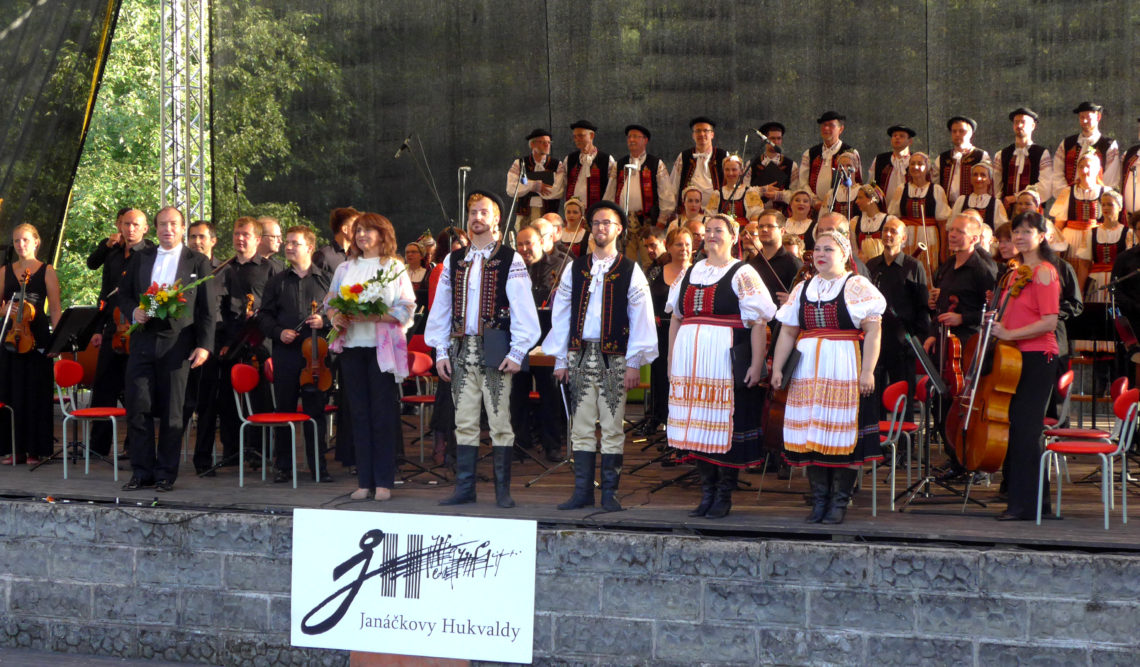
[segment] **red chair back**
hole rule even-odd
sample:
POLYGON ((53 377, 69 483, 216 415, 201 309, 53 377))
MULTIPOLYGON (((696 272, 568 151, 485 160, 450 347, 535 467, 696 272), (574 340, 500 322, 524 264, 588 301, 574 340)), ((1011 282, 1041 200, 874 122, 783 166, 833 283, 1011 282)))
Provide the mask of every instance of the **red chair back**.
POLYGON ((1068 396, 1074 377, 1074 372, 1070 370, 1062 374, 1058 380, 1057 386, 1058 396, 1063 400, 1068 396))
POLYGON ((64 389, 69 389, 77 385, 82 381, 84 372, 82 365, 75 361, 64 359, 58 359, 53 366, 53 371, 55 383, 64 389))
POLYGON ((412 336, 412 337, 408 344, 408 348, 409 352, 416 352, 424 354, 430 357, 431 353, 431 348, 426 343, 424 335, 418 334, 412 336))
POLYGON ((929 385, 930 380, 929 376, 923 375, 918 381, 916 387, 916 400, 921 403, 925 403, 928 397, 929 385))
POLYGON ((1130 385, 1129 379, 1126 377, 1120 377, 1112 382, 1110 386, 1110 396, 1114 402, 1121 394, 1129 389, 1130 385))
POLYGON ((235 364, 231 370, 231 387, 240 394, 245 394, 251 391, 258 385, 259 379, 258 370, 247 364, 235 364))
POLYGON ((268 382, 272 383, 274 380, 274 369, 273 362, 272 358, 266 358, 262 365, 262 369, 265 378, 268 382))
POLYGON ((900 381, 890 385, 884 390, 882 398, 884 408, 888 411, 893 411, 900 396, 905 395, 908 389, 907 381, 900 381))
POLYGON ((433 365, 431 357, 427 354, 416 351, 409 351, 409 371, 411 376, 425 376, 430 375, 433 365))
POLYGON ((1140 401, 1140 388, 1128 390, 1122 393, 1114 402, 1113 406, 1115 415, 1118 419, 1123 420, 1127 417, 1129 409, 1131 405, 1140 401))

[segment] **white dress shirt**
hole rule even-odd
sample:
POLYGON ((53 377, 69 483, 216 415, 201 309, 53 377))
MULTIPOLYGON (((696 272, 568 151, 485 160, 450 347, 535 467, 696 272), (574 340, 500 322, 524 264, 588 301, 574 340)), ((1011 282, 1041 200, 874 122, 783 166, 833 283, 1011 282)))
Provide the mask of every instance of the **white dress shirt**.
MULTIPOLYGON (((626 298, 626 308, 630 326, 630 332, 626 348, 626 368, 636 368, 650 363, 658 357, 658 340, 648 282, 640 267, 635 263, 626 298)), ((563 270, 552 308, 552 329, 542 343, 543 352, 556 358, 556 369, 566 368, 570 333, 573 327, 571 308, 573 284, 573 264, 563 270)), ((601 341, 602 303, 602 287, 605 275, 611 269, 619 254, 599 259, 595 254, 591 270, 591 280, 583 297, 588 301, 582 334, 583 341, 601 341)))
MULTIPOLYGON (((694 152, 694 167, 689 179, 689 183, 683 185, 697 187, 702 193, 702 207, 707 205, 709 197, 713 190, 713 183, 709 164, 715 149, 708 152, 694 152)), ((672 191, 677 192, 682 188, 681 177, 682 179, 685 152, 681 152, 675 160, 671 175, 672 191)))
POLYGON ((151 282, 156 283, 161 286, 166 285, 171 285, 175 282, 178 268, 183 246, 180 244, 169 250, 166 250, 159 246, 151 274, 151 282))
MULTIPOLYGON (((511 306, 510 319, 511 349, 507 357, 519 364, 537 342, 540 335, 540 328, 532 294, 532 284, 521 255, 514 252, 505 287, 507 299, 511 306)), ((451 336, 452 302, 451 254, 444 258, 442 270, 425 329, 425 342, 436 350, 437 360, 448 359, 451 336)), ((479 335, 480 291, 484 264, 499 246, 494 241, 481 248, 470 247, 466 250, 465 260, 472 263, 467 272, 467 293, 465 319, 465 335, 472 336, 479 335)))

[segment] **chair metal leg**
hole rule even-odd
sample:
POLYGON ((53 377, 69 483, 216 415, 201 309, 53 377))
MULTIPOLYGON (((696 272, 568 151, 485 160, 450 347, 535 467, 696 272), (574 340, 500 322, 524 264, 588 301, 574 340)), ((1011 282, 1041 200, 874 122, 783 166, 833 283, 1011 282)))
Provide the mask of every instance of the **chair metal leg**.
MULTIPOLYGON (((84 474, 85 476, 89 475, 90 450, 89 447, 91 424, 91 420, 83 420, 83 437, 82 441, 83 445, 85 462, 84 474)), ((65 442, 64 446, 65 456, 66 452, 67 444, 65 442)))
POLYGON ((1036 522, 1038 526, 1041 524, 1041 520, 1043 501, 1044 480, 1047 473, 1046 468, 1051 452, 1046 450, 1042 455, 1039 461, 1039 478, 1037 500, 1036 522))
MULTIPOLYGON (((64 418, 62 425, 62 430, 61 434, 63 446, 63 479, 67 480, 68 474, 68 459, 67 455, 68 431, 67 429, 68 423, 74 421, 74 418, 69 415, 64 418)), ((15 439, 12 440, 12 452, 13 462, 15 462, 16 455, 15 446, 15 439)))
POLYGON ((297 489, 297 444, 295 423, 290 422, 289 425, 291 432, 292 473, 292 478, 293 488, 297 489))
POLYGON ((244 487, 244 429, 249 424, 243 423, 239 428, 239 487, 244 487))
POLYGON ((118 480, 118 448, 117 425, 117 419, 113 418, 111 419, 112 435, 111 450, 114 482, 118 480))

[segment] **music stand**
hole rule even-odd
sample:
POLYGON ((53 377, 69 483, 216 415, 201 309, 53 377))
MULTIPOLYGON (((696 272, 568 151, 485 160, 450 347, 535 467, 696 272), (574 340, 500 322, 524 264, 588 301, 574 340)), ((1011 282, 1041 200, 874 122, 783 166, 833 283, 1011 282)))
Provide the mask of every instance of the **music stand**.
MULTIPOLYGON (((950 492, 956 497, 952 502, 957 502, 957 498, 963 498, 963 512, 966 503, 972 502, 985 508, 985 503, 969 497, 968 493, 955 489, 939 476, 933 474, 931 458, 931 425, 932 411, 928 408, 926 412, 927 443, 921 462, 923 473, 920 479, 895 497, 896 504, 905 496, 906 497, 899 505, 898 512, 904 511, 915 499, 921 493, 924 499, 932 499, 931 485, 936 485, 950 492)), ((911 333, 905 333, 904 337, 912 352, 930 381, 930 391, 928 395, 928 403, 933 404, 937 396, 949 396, 949 389, 943 380, 939 371, 916 338, 911 333)))
MULTIPOLYGON (((78 361, 78 352, 88 346, 95 331, 100 309, 95 306, 73 306, 64 311, 45 350, 45 354, 50 357, 58 356, 70 351, 73 360, 78 361)), ((64 443, 59 452, 54 452, 49 456, 30 468, 31 472, 59 456, 66 456, 69 448, 74 461, 78 461, 78 453, 76 449, 85 445, 79 442, 64 443)), ((95 452, 96 457, 104 461, 109 460, 95 452)))

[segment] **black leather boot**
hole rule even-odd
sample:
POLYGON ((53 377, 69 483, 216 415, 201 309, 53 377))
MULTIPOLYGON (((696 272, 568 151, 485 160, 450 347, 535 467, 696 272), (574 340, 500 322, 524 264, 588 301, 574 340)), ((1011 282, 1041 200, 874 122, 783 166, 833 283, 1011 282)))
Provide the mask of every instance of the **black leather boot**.
POLYGON ((832 483, 830 493, 830 499, 827 512, 820 523, 827 524, 839 524, 844 521, 847 508, 852 495, 857 475, 860 470, 849 468, 837 468, 832 470, 832 483))
POLYGON ((733 467, 715 466, 717 470, 718 482, 717 480, 715 500, 705 516, 711 519, 723 518, 728 515, 732 506, 732 493, 736 486, 739 470, 733 467))
POLYGON ((697 507, 688 513, 688 517, 703 517, 707 514, 715 499, 717 478, 717 466, 709 462, 698 459, 696 462, 696 467, 701 483, 701 499, 697 507))
POLYGON ((476 462, 478 457, 478 446, 468 445, 456 445, 456 465, 455 488, 452 496, 438 503, 445 506, 476 502, 475 475, 476 462))
POLYGON ((811 465, 806 470, 811 493, 812 511, 804 522, 813 523, 819 523, 824 518, 828 508, 833 468, 811 465))
POLYGON ((513 447, 493 447, 493 466, 495 482, 496 505, 501 508, 512 508, 516 506, 510 494, 511 468, 513 453, 513 447))
POLYGON ((569 500, 557 506, 558 510, 571 510, 594 506, 594 472, 596 457, 596 451, 579 451, 575 450, 573 454, 573 466, 575 483, 573 493, 569 500))
POLYGON ((616 497, 624 458, 622 454, 601 454, 601 505, 608 512, 622 511, 624 509, 616 497))

